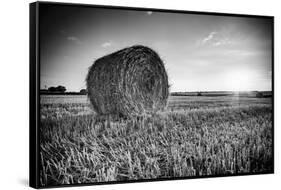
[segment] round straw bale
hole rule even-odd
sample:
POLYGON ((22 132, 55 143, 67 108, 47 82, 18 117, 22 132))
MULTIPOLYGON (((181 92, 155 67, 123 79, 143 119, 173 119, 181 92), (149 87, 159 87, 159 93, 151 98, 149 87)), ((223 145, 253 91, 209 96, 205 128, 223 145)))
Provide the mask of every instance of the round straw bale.
POLYGON ((89 98, 94 110, 100 115, 109 115, 130 117, 131 116, 137 116, 156 111, 161 110, 166 106, 169 93, 168 77, 164 65, 162 61, 156 52, 149 48, 141 45, 138 45, 123 49, 113 53, 97 59, 89 69, 88 74, 86 79, 88 95, 89 98))

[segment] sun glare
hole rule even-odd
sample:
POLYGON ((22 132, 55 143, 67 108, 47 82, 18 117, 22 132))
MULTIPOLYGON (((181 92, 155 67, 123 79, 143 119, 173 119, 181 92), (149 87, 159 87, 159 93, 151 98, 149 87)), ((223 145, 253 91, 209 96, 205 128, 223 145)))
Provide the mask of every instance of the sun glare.
POLYGON ((230 72, 225 76, 225 80, 226 84, 227 85, 229 90, 236 91, 248 91, 253 90, 253 84, 254 74, 252 71, 246 70, 235 70, 230 72))

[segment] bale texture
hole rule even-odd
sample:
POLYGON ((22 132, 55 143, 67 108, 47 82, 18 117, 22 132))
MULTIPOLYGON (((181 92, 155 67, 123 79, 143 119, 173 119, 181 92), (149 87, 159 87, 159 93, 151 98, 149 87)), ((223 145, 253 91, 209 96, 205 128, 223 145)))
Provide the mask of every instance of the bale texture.
POLYGON ((98 114, 103 115, 134 116, 142 115, 146 113, 155 112, 161 110, 166 106, 169 93, 168 77, 163 63, 157 53, 148 47, 138 45, 123 49, 98 59, 94 63, 90 68, 86 79, 88 95, 93 108, 98 114))

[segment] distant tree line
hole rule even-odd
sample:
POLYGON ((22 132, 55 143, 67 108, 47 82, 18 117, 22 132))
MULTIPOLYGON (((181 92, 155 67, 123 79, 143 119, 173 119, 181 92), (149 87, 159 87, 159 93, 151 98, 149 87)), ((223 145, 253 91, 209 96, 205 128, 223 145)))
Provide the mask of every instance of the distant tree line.
POLYGON ((202 92, 171 92, 170 95, 173 96, 202 96, 203 95, 202 92))
POLYGON ((198 92, 171 92, 170 95, 173 96, 202 96, 211 97, 228 96, 237 96, 241 97, 264 98, 268 98, 272 97, 272 91, 243 91, 239 92, 231 91, 203 91, 205 92, 200 91, 198 92))
POLYGON ((60 86, 54 87, 53 86, 48 88, 48 91, 51 92, 57 92, 64 93, 66 91, 66 87, 62 86, 58 85, 60 86))
POLYGON ((82 89, 78 92, 67 92, 67 90, 65 86, 62 86, 60 85, 55 87, 53 86, 52 86, 46 89, 40 89, 40 94, 59 94, 74 95, 85 95, 87 94, 87 90, 86 89, 82 89))

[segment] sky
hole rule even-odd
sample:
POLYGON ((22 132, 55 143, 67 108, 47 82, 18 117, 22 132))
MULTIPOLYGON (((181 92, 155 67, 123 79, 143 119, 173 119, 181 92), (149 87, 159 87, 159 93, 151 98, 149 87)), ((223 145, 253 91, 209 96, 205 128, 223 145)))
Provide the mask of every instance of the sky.
POLYGON ((125 10, 58 5, 44 5, 40 10, 40 83, 41 89, 61 85, 65 86, 68 91, 78 91, 86 87, 85 79, 89 68, 95 60, 103 56, 133 45, 145 45, 157 52, 163 61, 168 74, 171 92, 196 91, 238 91, 271 90, 272 64, 272 20, 264 17, 242 17, 173 13, 150 11, 125 10))

